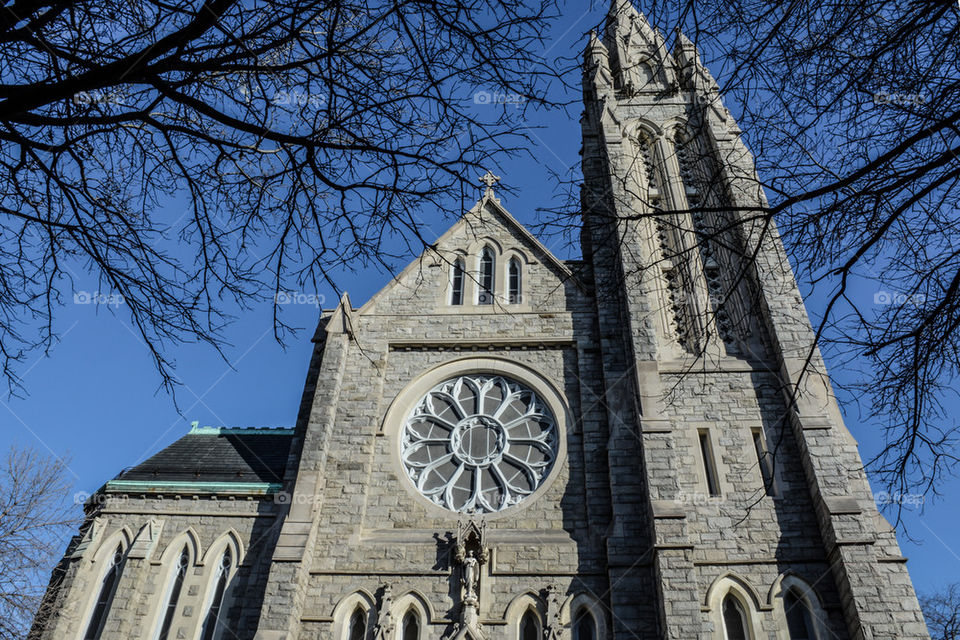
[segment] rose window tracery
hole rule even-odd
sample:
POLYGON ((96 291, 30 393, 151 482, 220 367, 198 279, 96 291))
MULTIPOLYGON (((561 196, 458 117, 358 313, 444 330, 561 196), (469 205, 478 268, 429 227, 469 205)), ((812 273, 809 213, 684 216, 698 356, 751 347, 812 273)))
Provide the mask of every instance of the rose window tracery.
POLYGON ((421 494, 435 504, 459 513, 481 513, 496 512, 517 504, 537 490, 547 476, 557 456, 558 439, 556 421, 549 408, 535 392, 521 383, 500 375, 473 374, 449 379, 437 385, 419 400, 403 425, 400 441, 402 465, 407 475, 421 494))

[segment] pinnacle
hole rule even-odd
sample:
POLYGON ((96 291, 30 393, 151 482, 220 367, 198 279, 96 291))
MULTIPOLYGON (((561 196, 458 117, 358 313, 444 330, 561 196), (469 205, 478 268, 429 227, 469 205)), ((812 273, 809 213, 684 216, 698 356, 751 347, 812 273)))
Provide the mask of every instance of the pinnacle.
POLYGON ((684 33, 680 30, 679 26, 675 28, 675 32, 677 37, 677 41, 679 45, 693 47, 695 46, 684 33))
POLYGON ((599 37, 595 30, 591 30, 589 36, 587 45, 585 51, 587 55, 595 51, 598 51, 604 54, 607 54, 607 48, 603 41, 599 37))
POLYGON ((656 36, 654 30, 645 16, 636 8, 631 0, 612 0, 607 18, 607 28, 626 33, 636 27, 647 42, 653 42, 656 36))

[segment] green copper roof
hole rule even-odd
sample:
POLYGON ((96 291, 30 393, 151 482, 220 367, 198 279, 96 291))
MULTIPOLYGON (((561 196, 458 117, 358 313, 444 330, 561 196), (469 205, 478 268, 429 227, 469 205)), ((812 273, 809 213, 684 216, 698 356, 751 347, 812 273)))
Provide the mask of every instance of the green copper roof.
POLYGON ((133 481, 125 480, 113 480, 106 483, 105 490, 115 492, 184 493, 250 494, 271 494, 279 492, 282 487, 280 483, 246 482, 218 482, 161 480, 157 481, 137 480, 133 481))
POLYGON ((195 421, 191 423, 190 434, 199 435, 293 435, 294 430, 287 428, 247 428, 199 426, 199 422, 195 421))

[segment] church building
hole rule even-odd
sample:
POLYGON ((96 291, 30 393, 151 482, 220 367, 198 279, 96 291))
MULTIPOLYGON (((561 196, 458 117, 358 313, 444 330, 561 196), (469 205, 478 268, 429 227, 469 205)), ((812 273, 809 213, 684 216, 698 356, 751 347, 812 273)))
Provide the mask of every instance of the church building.
POLYGON ((373 298, 356 307, 346 294, 319 320, 297 422, 290 430, 195 426, 174 444, 103 485, 85 505, 85 521, 55 571, 31 637, 37 640, 876 640, 929 638, 894 531, 877 510, 856 444, 844 424, 793 275, 742 136, 694 45, 679 32, 672 47, 627 0, 615 0, 603 33, 591 35, 583 62, 582 260, 559 260, 509 213, 497 195, 497 177, 488 172, 477 204, 373 298))

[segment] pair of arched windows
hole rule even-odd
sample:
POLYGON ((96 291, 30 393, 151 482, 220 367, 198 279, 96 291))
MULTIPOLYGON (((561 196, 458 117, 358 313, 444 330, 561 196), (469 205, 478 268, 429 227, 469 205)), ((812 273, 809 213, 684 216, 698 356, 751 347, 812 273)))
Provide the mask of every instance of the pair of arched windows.
MULTIPOLYGON (((814 615, 806 598, 795 588, 790 587, 784 593, 783 604, 787 630, 789 640, 820 640, 814 620, 814 615)), ((723 627, 723 640, 752 640, 756 637, 747 610, 742 600, 731 592, 723 598, 721 606, 721 616, 723 627)))
MULTIPOLYGON (((486 246, 480 251, 476 303, 480 305, 493 305, 497 295, 496 278, 497 267, 495 254, 492 247, 486 246)), ((519 258, 511 257, 507 264, 507 283, 506 300, 508 304, 520 304, 522 297, 522 268, 519 258)), ((466 267, 463 258, 457 258, 451 266, 451 287, 450 304, 456 306, 465 304, 466 267)))
MULTIPOLYGON (((596 623, 592 615, 585 607, 581 607, 573 617, 571 628, 572 632, 572 640, 597 640, 597 634, 596 623)), ((540 619, 532 609, 528 609, 521 618, 518 631, 518 640, 538 640, 542 637, 540 619)))
MULTIPOLYGON (((222 633, 227 627, 227 621, 223 615, 225 598, 235 562, 233 549, 228 545, 219 557, 211 583, 210 592, 204 605, 203 623, 200 636, 201 640, 213 640, 220 637, 222 633)), ((180 553, 169 577, 167 593, 161 610, 163 615, 156 633, 157 640, 169 640, 174 637, 171 633, 176 611, 180 603, 184 582, 192 562, 189 545, 185 544, 180 553)))
MULTIPOLYGON (((352 614, 349 622, 347 634, 347 640, 366 640, 368 633, 368 613, 359 604, 352 614)), ((399 640, 420 640, 421 622, 419 615, 414 609, 410 609, 402 618, 400 627, 399 640)))

